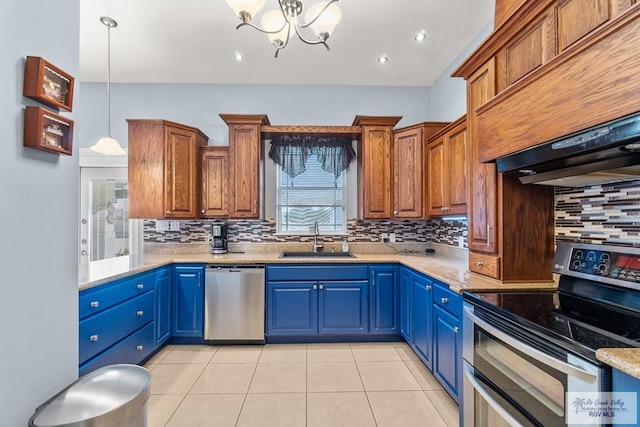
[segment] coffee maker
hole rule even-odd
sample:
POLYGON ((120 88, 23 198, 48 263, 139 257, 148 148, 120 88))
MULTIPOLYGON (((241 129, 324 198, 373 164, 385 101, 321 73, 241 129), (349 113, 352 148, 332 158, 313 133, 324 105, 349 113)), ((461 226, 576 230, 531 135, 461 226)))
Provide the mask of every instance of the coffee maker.
POLYGON ((211 224, 211 239, 210 243, 211 247, 211 254, 224 254, 228 252, 227 244, 228 226, 226 222, 220 221, 216 221, 211 224))

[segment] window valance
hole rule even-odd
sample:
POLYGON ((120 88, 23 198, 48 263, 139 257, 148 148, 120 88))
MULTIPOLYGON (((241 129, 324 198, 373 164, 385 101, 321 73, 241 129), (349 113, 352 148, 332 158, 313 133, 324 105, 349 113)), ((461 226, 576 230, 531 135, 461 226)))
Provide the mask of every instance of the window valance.
POLYGON ((281 166, 283 171, 292 178, 305 172, 307 159, 312 155, 316 155, 322 169, 334 175, 338 180, 343 170, 347 169, 350 163, 356 156, 351 139, 344 137, 282 136, 271 141, 271 147, 269 151, 269 157, 276 163, 281 166))

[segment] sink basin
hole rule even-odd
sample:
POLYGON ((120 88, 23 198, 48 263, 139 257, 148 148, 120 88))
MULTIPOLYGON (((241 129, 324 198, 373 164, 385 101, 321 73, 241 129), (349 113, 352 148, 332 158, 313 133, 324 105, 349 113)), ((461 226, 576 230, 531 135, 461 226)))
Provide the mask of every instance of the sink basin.
POLYGON ((355 258, 355 255, 350 252, 317 252, 295 251, 285 251, 280 254, 280 258, 355 258))

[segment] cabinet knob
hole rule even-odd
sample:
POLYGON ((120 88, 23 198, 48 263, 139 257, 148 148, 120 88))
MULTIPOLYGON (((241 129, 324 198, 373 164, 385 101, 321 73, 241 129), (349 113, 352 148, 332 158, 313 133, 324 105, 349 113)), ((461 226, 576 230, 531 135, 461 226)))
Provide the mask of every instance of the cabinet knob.
POLYGON ((98 341, 99 337, 98 335, 91 335, 89 338, 89 339, 91 342, 95 342, 98 341))
POLYGON ((142 345, 138 345, 137 347, 136 345, 136 350, 139 351, 140 351, 144 350, 144 346, 142 345))
POLYGON ((201 212, 201 214, 205 214, 206 210, 205 212, 205 209, 202 209, 201 212))
POLYGON ((395 209, 393 213, 395 214, 393 215, 396 215, 398 214, 398 211, 396 210, 395 209))
POLYGON ((94 301, 90 302, 90 307, 95 308, 99 307, 99 301, 94 301))
POLYGON ((137 289, 141 289, 140 290, 144 289, 144 284, 137 284, 137 289))
POLYGON ((322 284, 320 285, 319 286, 320 291, 321 290, 325 289, 324 288, 322 284))
POLYGON ((476 266, 481 267, 484 265, 482 261, 477 261, 475 264, 476 266))
POLYGON ((442 297, 441 299, 441 303, 445 304, 448 303, 448 298, 446 297, 442 297))
POLYGON ((167 216, 170 216, 171 215, 171 211, 169 210, 167 210, 166 213, 167 216))
POLYGON ((140 310, 136 312, 136 314, 138 317, 142 317, 144 315, 144 311, 140 310))
POLYGON ((317 285, 313 285, 313 289, 316 290, 317 290, 317 285))
POLYGON ((454 333, 457 333, 455 334, 459 333, 459 329, 457 326, 453 328, 454 333))
POLYGON ((426 290, 430 291, 431 289, 432 291, 432 285, 427 285, 425 286, 426 290))

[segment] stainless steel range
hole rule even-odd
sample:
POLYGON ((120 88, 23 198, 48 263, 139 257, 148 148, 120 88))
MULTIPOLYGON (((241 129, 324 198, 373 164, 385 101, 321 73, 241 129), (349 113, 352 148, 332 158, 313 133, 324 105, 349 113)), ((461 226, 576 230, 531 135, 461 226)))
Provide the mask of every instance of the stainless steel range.
POLYGON ((554 261, 554 272, 560 274, 558 291, 478 293, 464 294, 463 347, 463 426, 536 426, 549 427, 566 425, 567 392, 611 392, 611 369, 596 359, 595 350, 604 347, 640 347, 640 249, 623 247, 559 242, 554 261))

